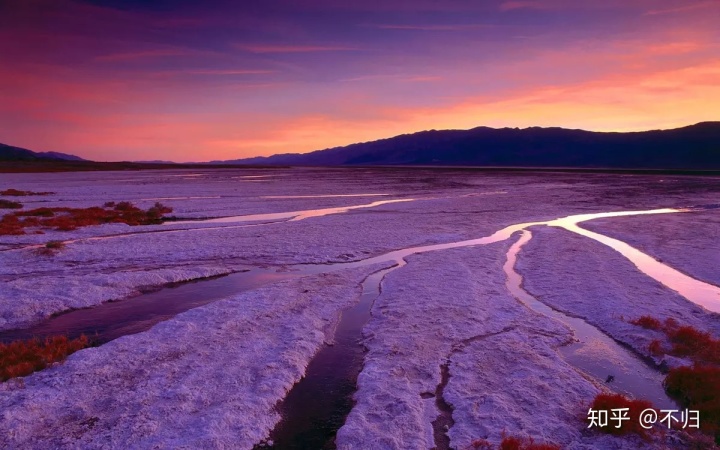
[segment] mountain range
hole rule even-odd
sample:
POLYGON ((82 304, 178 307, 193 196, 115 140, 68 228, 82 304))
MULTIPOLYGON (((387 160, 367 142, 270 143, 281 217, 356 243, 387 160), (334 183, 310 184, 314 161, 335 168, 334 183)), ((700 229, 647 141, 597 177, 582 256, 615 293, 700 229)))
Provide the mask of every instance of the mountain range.
POLYGON ((677 129, 634 132, 596 132, 559 128, 496 128, 481 127, 465 130, 432 130, 397 136, 391 138, 316 151, 304 154, 283 154, 226 161, 216 161, 212 163, 318 166, 391 165, 464 166, 548 168, 552 167, 630 169, 720 169, 720 122, 704 122, 677 129))
POLYGON ((88 161, 75 155, 74 155, 57 152, 36 152, 26 149, 0 143, 0 161, 84 161, 88 161))
MULTIPOLYGON (((633 132, 598 132, 559 128, 496 128, 479 127, 468 130, 431 130, 363 143, 359 143, 301 154, 296 153, 204 163, 214 165, 311 166, 447 166, 612 169, 720 170, 720 122, 704 122, 676 129, 633 132)), ((46 166, 56 163, 90 163, 77 156, 55 152, 37 152, 0 143, 0 160, 25 164, 42 163, 46 166)), ((161 165, 172 167, 173 163, 162 161, 163 164, 131 163, 156 168, 161 165)), ((107 165, 115 163, 95 163, 107 165)))

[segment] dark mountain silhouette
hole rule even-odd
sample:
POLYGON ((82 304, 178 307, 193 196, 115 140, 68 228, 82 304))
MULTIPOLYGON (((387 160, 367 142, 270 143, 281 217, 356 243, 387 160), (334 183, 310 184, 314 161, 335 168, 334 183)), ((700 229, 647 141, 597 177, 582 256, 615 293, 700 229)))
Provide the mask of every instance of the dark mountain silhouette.
POLYGON ((0 161, 81 161, 86 161, 86 160, 77 156, 58 152, 36 152, 26 149, 0 143, 0 161))
POLYGON ((44 158, 64 160, 67 161, 89 161, 85 159, 75 155, 58 152, 48 151, 50 152, 40 152, 36 154, 44 158))
MULTIPOLYGON (((206 163, 192 163, 182 164, 158 161, 150 163, 132 162, 96 162, 83 159, 74 155, 55 152, 36 152, 22 148, 8 145, 0 144, 0 173, 28 173, 92 171, 146 170, 181 169, 236 168, 241 167, 237 164, 220 164, 210 166, 206 163)), ((252 165, 253 169, 260 166, 252 165)))
POLYGON ((214 162, 228 164, 299 165, 326 166, 353 165, 416 165, 449 166, 603 168, 618 169, 685 169, 720 170, 720 122, 704 122, 678 129, 637 132, 595 132, 558 128, 509 128, 497 129, 482 127, 466 130, 423 131, 365 143, 360 143, 302 154, 279 154, 273 156, 214 162))

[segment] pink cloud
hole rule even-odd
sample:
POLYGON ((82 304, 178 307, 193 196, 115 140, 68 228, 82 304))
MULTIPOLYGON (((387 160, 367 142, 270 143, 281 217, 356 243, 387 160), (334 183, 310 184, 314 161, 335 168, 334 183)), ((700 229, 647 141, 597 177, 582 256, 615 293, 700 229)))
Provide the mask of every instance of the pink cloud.
POLYGON ((429 82, 442 80, 442 77, 433 75, 418 75, 396 74, 375 74, 371 75, 366 75, 340 80, 346 82, 368 81, 385 80, 393 80, 409 82, 429 82))
POLYGON ((178 72, 182 73, 198 75, 245 75, 268 74, 276 73, 278 72, 273 70, 253 69, 230 69, 226 70, 218 69, 207 69, 205 70, 189 70, 178 72))
POLYGON ((655 15, 668 14, 679 13, 712 7, 720 7, 720 2, 714 1, 708 1, 704 2, 696 3, 673 8, 651 10, 646 12, 645 15, 655 15))
POLYGON ((414 82, 430 82, 441 81, 443 78, 439 76, 413 76, 405 78, 404 77, 403 81, 414 82))

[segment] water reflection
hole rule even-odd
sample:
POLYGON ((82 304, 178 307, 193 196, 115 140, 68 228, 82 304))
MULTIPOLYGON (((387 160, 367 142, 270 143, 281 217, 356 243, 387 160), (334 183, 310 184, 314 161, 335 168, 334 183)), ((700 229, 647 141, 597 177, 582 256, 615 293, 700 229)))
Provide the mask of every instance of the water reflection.
POLYGON ((266 199, 296 199, 319 198, 333 198, 356 197, 363 197, 382 196, 386 196, 391 194, 381 193, 362 193, 360 194, 330 194, 308 195, 288 195, 266 196, 262 196, 259 198, 266 199))
POLYGON ((412 197, 406 199, 398 199, 377 201, 367 204, 329 208, 273 213, 247 215, 224 217, 211 219, 190 221, 181 221, 165 222, 166 225, 189 224, 220 223, 248 222, 259 221, 271 221, 285 219, 292 221, 298 221, 313 217, 319 217, 334 214, 344 213, 355 209, 370 208, 387 204, 415 201, 412 197))
POLYGON ((658 209, 654 210, 591 214, 571 216, 548 222, 545 225, 560 227, 602 243, 617 251, 629 260, 642 272, 683 296, 687 299, 711 311, 720 312, 720 287, 697 280, 675 269, 660 262, 648 255, 622 241, 579 227, 577 224, 584 221, 600 218, 635 215, 677 213, 686 211, 674 209, 658 209))

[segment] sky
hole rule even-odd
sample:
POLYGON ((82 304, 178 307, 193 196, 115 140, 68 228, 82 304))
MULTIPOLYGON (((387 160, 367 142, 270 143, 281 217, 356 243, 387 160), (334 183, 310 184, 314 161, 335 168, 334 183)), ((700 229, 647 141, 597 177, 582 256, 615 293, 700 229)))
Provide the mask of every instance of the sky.
POLYGON ((465 129, 480 126, 503 127, 555 126, 602 131, 621 131, 672 128, 720 118, 720 0, 608 0, 591 2, 572 0, 264 0, 250 1, 214 0, 0 0, 0 142, 40 151, 60 151, 99 161, 141 160, 206 161, 314 150, 430 129, 465 129))

